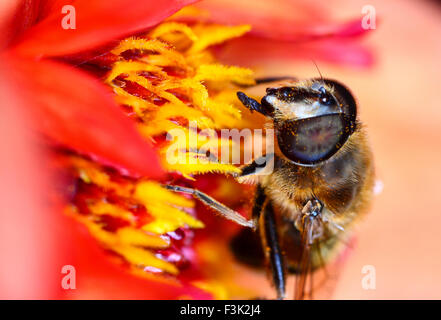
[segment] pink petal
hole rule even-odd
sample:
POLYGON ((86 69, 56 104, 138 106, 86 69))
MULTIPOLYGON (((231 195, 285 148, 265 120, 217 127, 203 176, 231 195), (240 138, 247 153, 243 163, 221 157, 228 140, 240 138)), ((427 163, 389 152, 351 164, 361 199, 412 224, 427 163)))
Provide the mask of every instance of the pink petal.
POLYGON ((210 1, 202 2, 197 6, 209 11, 210 15, 207 20, 225 24, 251 24, 252 28, 251 33, 262 37, 279 40, 288 41, 303 41, 321 38, 354 36, 365 34, 367 30, 362 28, 361 17, 342 22, 337 22, 333 20, 332 9, 327 3, 317 2, 276 0, 256 3, 252 1, 239 0, 231 1, 218 1, 210 1))
POLYGON ((232 41, 218 50, 217 55, 220 60, 228 64, 237 64, 249 67, 255 67, 274 60, 275 58, 279 61, 296 59, 300 59, 306 60, 311 63, 311 67, 315 70, 312 60, 323 61, 347 65, 362 67, 368 67, 372 66, 375 60, 372 52, 360 44, 349 40, 326 39, 326 40, 302 42, 287 42, 277 41, 250 36, 247 36, 242 38, 232 41))

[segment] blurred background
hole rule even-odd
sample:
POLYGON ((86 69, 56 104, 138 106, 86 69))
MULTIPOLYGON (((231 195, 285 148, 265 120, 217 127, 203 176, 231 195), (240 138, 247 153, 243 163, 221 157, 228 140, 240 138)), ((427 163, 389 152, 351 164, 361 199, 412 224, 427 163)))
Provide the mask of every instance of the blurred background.
MULTIPOLYGON (((440 102, 437 96, 440 91, 441 63, 441 12, 440 2, 420 1, 369 1, 376 9, 381 21, 377 30, 369 40, 377 57, 377 65, 369 72, 354 73, 331 69, 327 71, 349 84, 358 95, 362 119, 368 127, 375 158, 378 178, 383 181, 384 189, 375 201, 371 213, 358 230, 358 246, 348 261, 336 291, 335 298, 374 299, 408 299, 441 298, 441 235, 439 228, 441 221, 441 210, 437 203, 441 178, 441 113, 440 102), (377 273, 377 288, 372 291, 361 290, 360 282, 360 270, 365 263, 375 266, 377 273)), ((357 0, 340 7, 347 9, 356 5, 357 0)))

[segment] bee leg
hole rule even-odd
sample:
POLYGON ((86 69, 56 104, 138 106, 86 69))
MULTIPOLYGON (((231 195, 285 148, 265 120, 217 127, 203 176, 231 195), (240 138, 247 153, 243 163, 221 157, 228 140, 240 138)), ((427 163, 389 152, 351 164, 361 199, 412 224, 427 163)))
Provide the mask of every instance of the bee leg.
POLYGON ((260 185, 258 185, 256 189, 256 190, 253 207, 252 210, 252 217, 257 221, 260 217, 262 212, 263 206, 267 197, 265 193, 264 188, 260 185))
MULTIPOLYGON (((263 253, 262 244, 259 234, 249 229, 243 229, 230 241, 230 246, 234 255, 236 260, 249 266, 256 268, 260 268, 264 267, 264 262, 265 258, 263 253)), ((256 189, 252 211, 252 216, 257 222, 262 212, 263 205, 266 199, 266 196, 262 187, 259 184, 256 189)))
POLYGON ((271 270, 273 281, 277 291, 277 297, 280 301, 285 298, 285 285, 286 281, 285 276, 285 267, 284 258, 281 251, 279 241, 276 222, 272 204, 268 200, 264 205, 264 207, 259 222, 259 227, 261 231, 263 246, 265 254, 269 262, 271 270))
MULTIPOLYGON (((250 163, 244 165, 240 167, 241 172, 238 174, 233 176, 238 179, 239 182, 245 178, 261 174, 266 174, 270 173, 266 170, 268 165, 273 164, 274 164, 274 153, 271 153, 264 155, 254 160, 250 163)), ((272 170, 272 167, 268 168, 272 170)))
POLYGON ((254 229, 258 226, 256 220, 252 219, 249 220, 247 219, 237 212, 233 210, 222 204, 206 194, 196 189, 173 185, 164 185, 165 188, 176 192, 180 192, 193 195, 197 199, 198 199, 202 202, 216 211, 223 217, 232 221, 240 225, 254 229))
MULTIPOLYGON (((257 222, 260 216, 254 213, 257 209, 253 209, 253 219, 249 220, 245 219, 242 215, 222 204, 206 194, 196 189, 188 188, 180 186, 170 185, 164 185, 165 188, 176 192, 180 192, 193 195, 196 198, 219 213, 224 217, 235 222, 240 225, 252 228, 254 231, 257 227, 257 222)), ((241 173, 236 176, 236 178, 246 177, 258 174, 263 170, 264 170, 268 162, 273 160, 275 154, 267 154, 255 160, 249 164, 241 167, 241 173)))

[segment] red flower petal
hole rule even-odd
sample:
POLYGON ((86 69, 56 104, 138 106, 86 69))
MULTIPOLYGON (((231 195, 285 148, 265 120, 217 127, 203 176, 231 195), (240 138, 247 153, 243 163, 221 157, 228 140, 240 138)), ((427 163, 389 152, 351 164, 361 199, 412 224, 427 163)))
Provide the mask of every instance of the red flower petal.
POLYGON ((52 186, 49 173, 44 170, 46 159, 40 149, 35 144, 36 139, 29 125, 32 121, 23 104, 16 90, 3 75, 10 73, 0 66, 0 100, 2 104, 0 112, 0 182, 0 299, 43 299, 56 298, 61 290, 60 281, 61 267, 66 256, 67 248, 62 240, 64 234, 60 232, 66 225, 59 211, 54 210, 53 205, 49 206, 49 191, 52 186))
POLYGON ((76 15, 76 29, 62 29, 61 22, 65 14, 60 13, 63 4, 57 3, 53 8, 53 13, 25 33, 16 48, 22 54, 38 56, 57 56, 71 54, 93 48, 112 40, 141 31, 158 23, 183 7, 198 0, 140 0, 127 2, 126 0, 77 0, 74 4, 76 15))
POLYGON ((1 1, 0 4, 0 49, 7 45, 15 34, 18 27, 15 22, 14 15, 19 4, 19 0, 15 0, 13 1, 1 1))
POLYGON ((121 166, 135 174, 140 174, 154 178, 160 177, 162 173, 155 151, 150 144, 143 140, 135 128, 133 122, 124 116, 110 94, 102 84, 84 73, 55 62, 41 61, 37 63, 31 60, 7 57, 2 58, 10 63, 15 73, 10 75, 12 80, 25 96, 28 108, 33 112, 34 122, 37 128, 54 141, 84 153, 91 154, 114 166, 121 166))

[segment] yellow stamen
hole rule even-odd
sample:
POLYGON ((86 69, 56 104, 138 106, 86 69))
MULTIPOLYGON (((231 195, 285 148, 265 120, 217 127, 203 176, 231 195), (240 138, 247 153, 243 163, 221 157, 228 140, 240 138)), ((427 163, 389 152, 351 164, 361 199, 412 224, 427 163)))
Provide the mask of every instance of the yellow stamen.
MULTIPOLYGON (((210 24, 187 25, 179 22, 168 21, 151 30, 145 37, 124 39, 111 52, 118 58, 104 80, 113 89, 117 103, 131 108, 136 115, 138 129, 145 138, 152 141, 163 141, 157 149, 164 168, 170 172, 176 172, 191 180, 198 174, 213 172, 231 174, 240 172, 237 166, 221 162, 214 156, 208 156, 197 151, 202 147, 232 146, 232 141, 217 135, 209 140, 198 131, 189 128, 189 124, 196 122, 198 129, 207 129, 242 128, 244 124, 241 114, 242 107, 236 98, 237 85, 254 85, 253 72, 249 69, 218 64, 208 47, 242 35, 249 30, 249 26, 225 26, 210 24), (173 141, 164 141, 164 135, 174 129, 181 129, 187 141, 173 164, 167 161, 167 150, 173 141)), ((147 266, 175 276, 180 271, 176 265, 157 254, 155 250, 171 248, 170 238, 166 235, 179 229, 194 229, 203 228, 204 224, 194 216, 195 203, 192 198, 167 190, 158 182, 139 178, 132 179, 111 172, 89 160, 76 156, 67 156, 79 181, 87 186, 78 192, 78 198, 69 213, 84 224, 103 246, 112 251, 129 263, 133 272, 138 274, 147 266)), ((193 284, 208 291, 216 292, 218 298, 227 298, 227 292, 216 282, 199 282, 193 284)))
POLYGON ((167 22, 169 23, 164 23, 160 25, 149 34, 151 38, 160 38, 165 35, 172 33, 178 32, 182 33, 188 37, 191 41, 196 42, 198 39, 197 35, 196 35, 190 27, 182 23, 172 22, 167 22))
POLYGON ((194 31, 198 37, 198 41, 194 43, 192 47, 189 49, 189 53, 193 53, 201 51, 213 45, 219 44, 231 39, 242 36, 252 28, 248 25, 233 26, 215 25, 206 25, 202 24, 195 26, 194 31))
POLYGON ((252 85, 256 83, 253 77, 253 71, 250 69, 241 68, 233 66, 226 66, 218 64, 212 64, 210 65, 202 65, 198 67, 197 72, 195 79, 201 81, 206 80, 215 81, 219 81, 234 82, 238 84, 245 85, 252 85))

